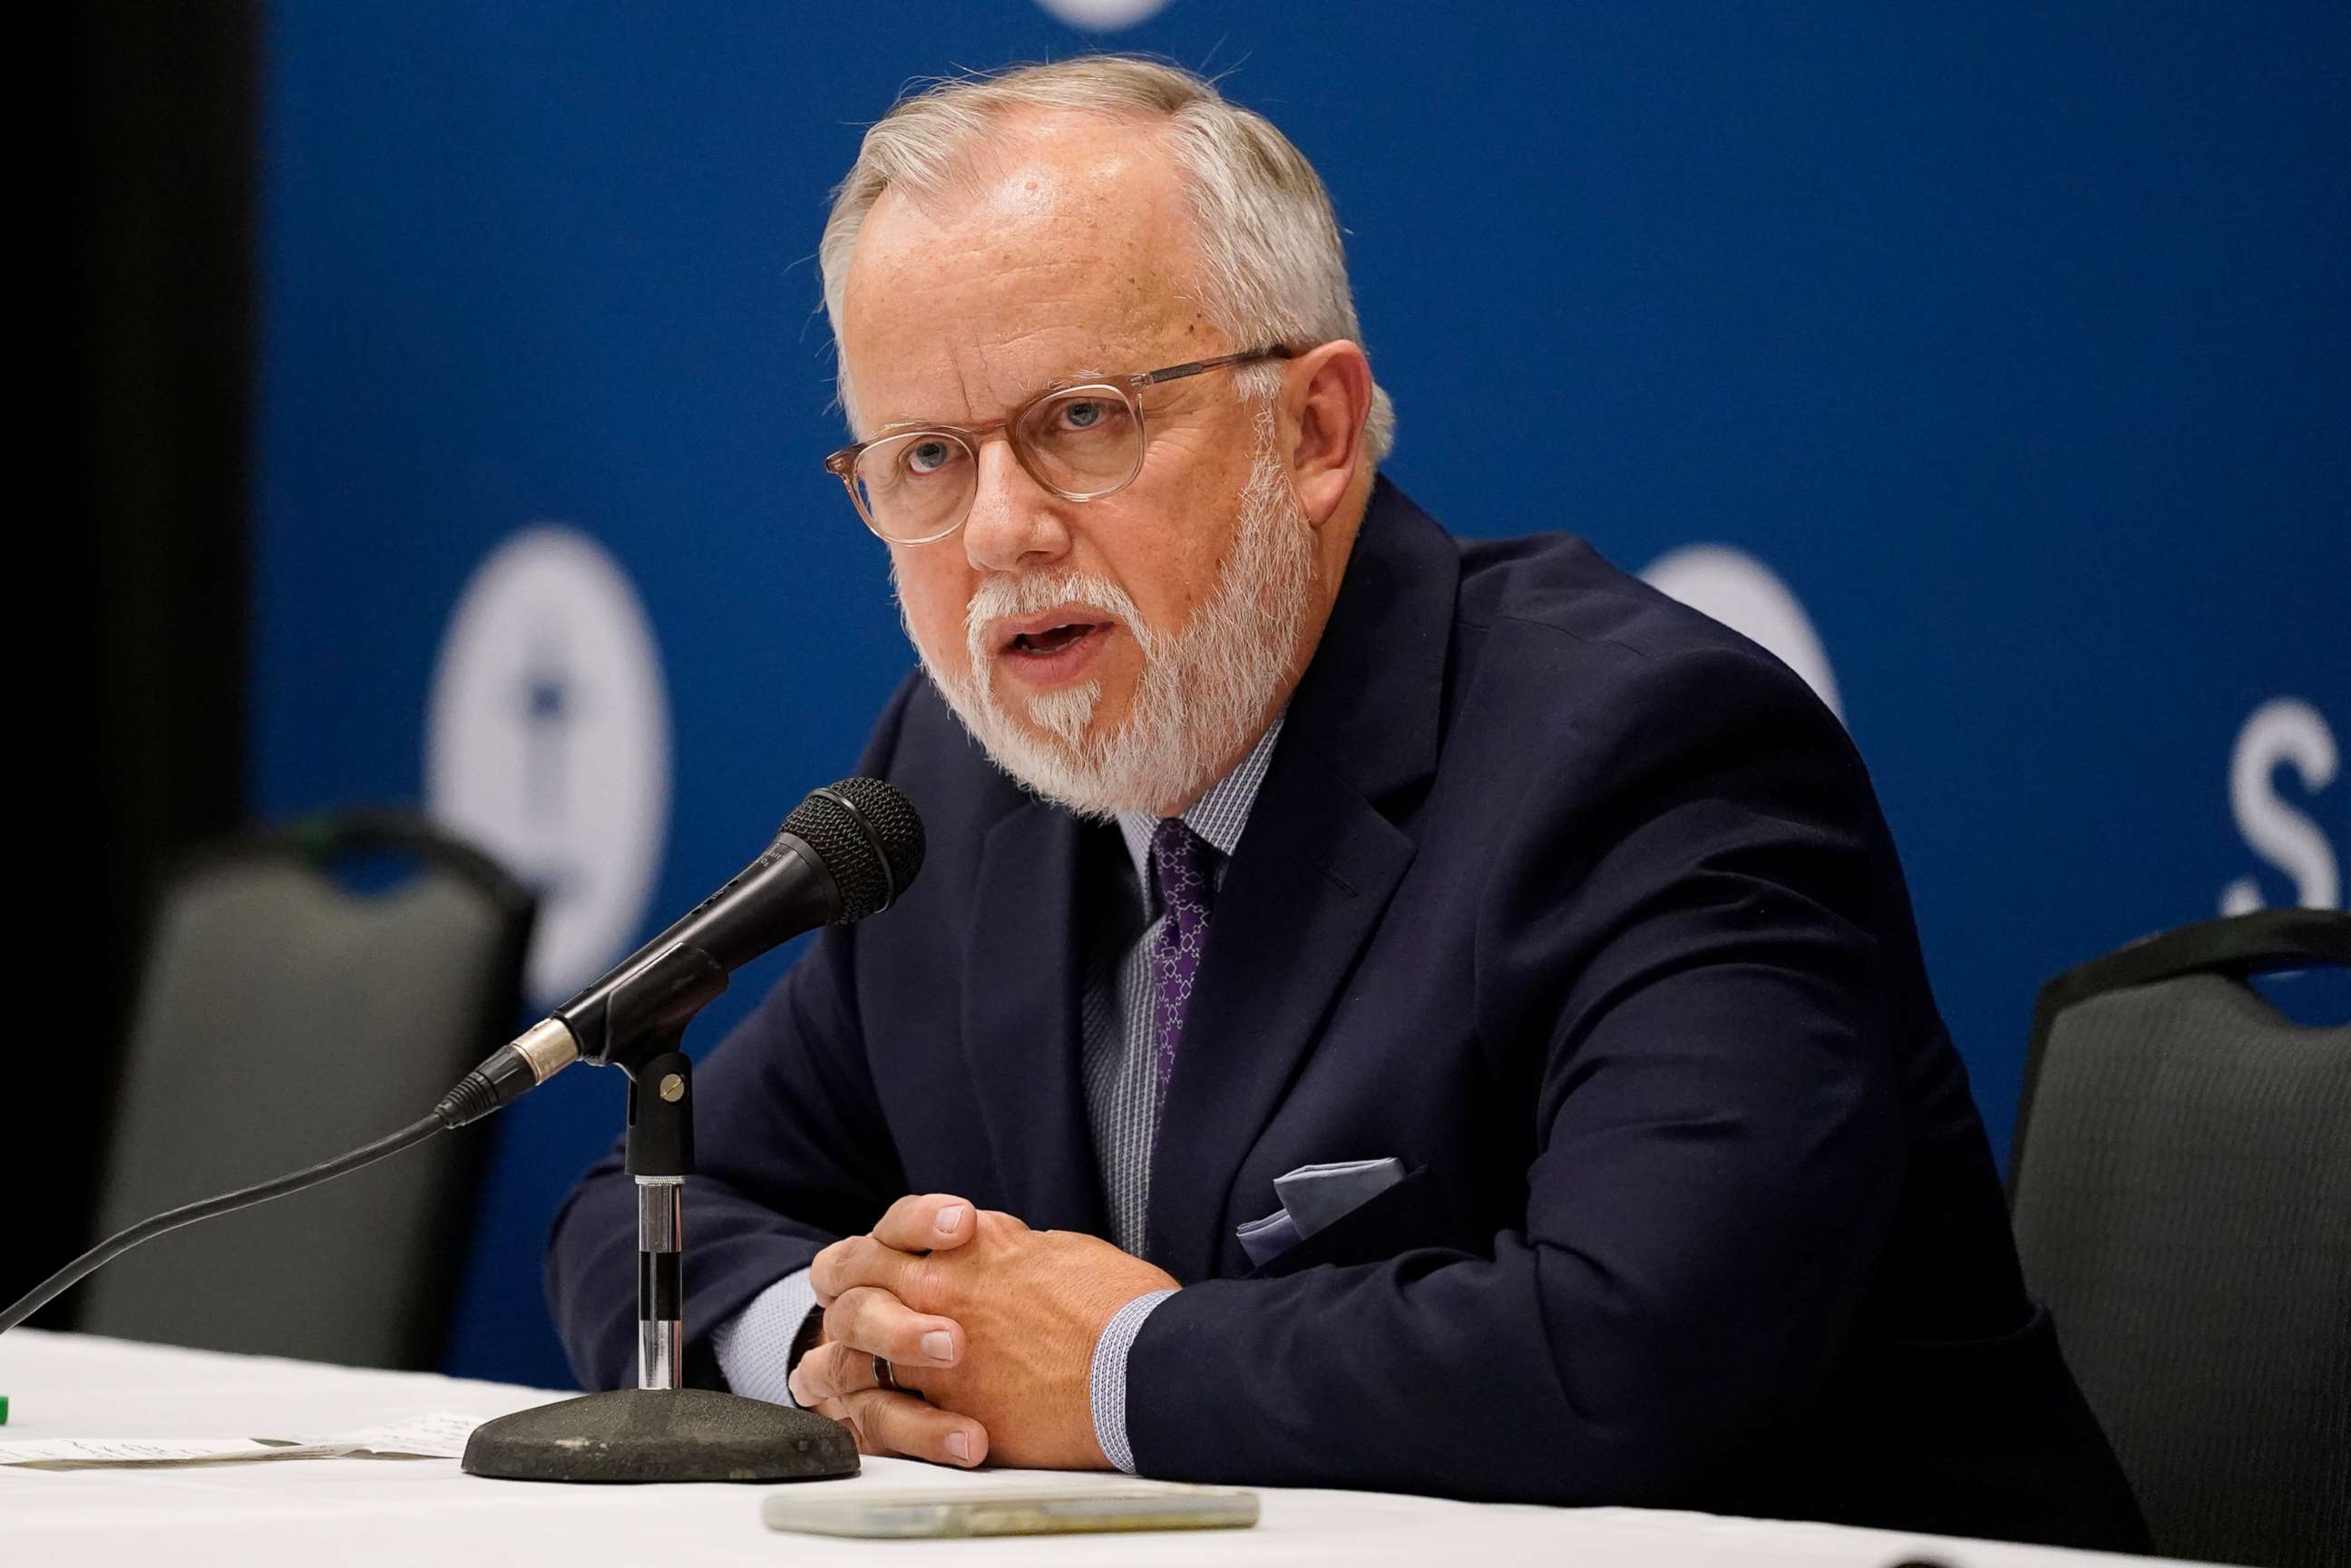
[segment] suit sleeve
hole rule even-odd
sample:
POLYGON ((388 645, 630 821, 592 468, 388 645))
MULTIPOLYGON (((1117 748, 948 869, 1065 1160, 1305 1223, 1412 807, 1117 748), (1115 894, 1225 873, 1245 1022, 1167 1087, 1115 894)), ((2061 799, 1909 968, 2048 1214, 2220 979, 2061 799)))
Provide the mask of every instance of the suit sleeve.
MULTIPOLYGON (((771 1284, 809 1265, 819 1249, 841 1236, 867 1230, 904 1188, 904 1178, 875 1092, 862 1043, 853 981, 857 948, 853 925, 822 929, 763 1002, 695 1068, 695 1174, 687 1180, 685 1299, 689 1382, 718 1383, 710 1334, 771 1284)), ((618 1144, 572 1187, 552 1223, 544 1276, 550 1311, 575 1375, 587 1389, 635 1385, 638 1251, 635 1188, 618 1144)), ((860 769, 884 777, 912 682, 887 709, 860 769)))
POLYGON ((1523 1229, 1503 1230, 1483 1252, 1422 1249, 1374 1264, 1188 1285, 1144 1322, 1128 1363, 1128 1427, 1141 1474, 1186 1479, 1423 1491, 1498 1500, 1668 1505, 1693 1494, 1708 1471, 1803 1398, 1842 1342, 1890 1225, 1903 1160, 1898 1069, 1876 938, 1901 888, 1867 779, 1837 723, 1784 668, 1727 646, 1644 665, 1611 733, 1575 715, 1558 742, 1563 774, 1537 785, 1510 814, 1479 912, 1476 1014, 1481 1047, 1510 1082, 1534 1085, 1537 1137, 1523 1229))

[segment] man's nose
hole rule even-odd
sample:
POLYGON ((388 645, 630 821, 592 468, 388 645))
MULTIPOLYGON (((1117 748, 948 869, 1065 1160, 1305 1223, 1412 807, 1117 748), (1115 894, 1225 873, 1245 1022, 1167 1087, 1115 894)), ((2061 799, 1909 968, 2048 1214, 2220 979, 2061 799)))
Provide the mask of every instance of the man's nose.
POLYGON ((1065 504, 1040 486, 1021 466, 1007 441, 983 442, 976 465, 975 489, 961 536, 969 563, 982 570, 1004 570, 1042 564, 1068 553, 1070 538, 1060 512, 1065 504))

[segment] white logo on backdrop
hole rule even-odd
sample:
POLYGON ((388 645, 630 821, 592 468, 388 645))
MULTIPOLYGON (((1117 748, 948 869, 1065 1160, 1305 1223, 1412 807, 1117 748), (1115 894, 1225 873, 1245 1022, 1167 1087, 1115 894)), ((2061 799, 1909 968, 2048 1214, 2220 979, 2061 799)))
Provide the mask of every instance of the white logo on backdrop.
POLYGON ((1038 0, 1043 9, 1070 25, 1094 31, 1109 31, 1140 23, 1165 8, 1169 0, 1038 0))
POLYGON ((427 796, 432 815, 496 856, 539 892, 542 900, 527 977, 535 1006, 559 1002, 617 958, 645 916, 667 834, 671 776, 668 702, 654 639, 639 598, 618 563, 598 542, 569 528, 539 525, 514 534, 479 566, 459 600, 444 638, 432 689, 427 730, 427 796))
MULTIPOLYGON (((2316 823, 2278 797, 2273 775, 2280 764, 2291 764, 2306 790, 2314 794, 2333 783, 2338 767, 2337 743, 2322 716, 2305 701, 2281 696, 2256 707, 2241 730, 2232 755, 2230 781, 2231 807, 2240 833, 2255 854, 2294 881, 2299 904, 2311 908, 2338 908, 2342 903, 2342 886, 2336 853, 2316 823)), ((2221 893, 2220 912, 2232 916, 2264 907, 2258 881, 2246 875, 2229 883, 2221 893)))
POLYGON ((1803 607, 1781 579, 1754 557, 1727 546, 1702 544, 1680 548, 1661 556, 1641 572, 1643 579, 1672 598, 1711 617, 1769 650, 1807 683, 1830 710, 1843 719, 1840 696, 1829 658, 1803 607))

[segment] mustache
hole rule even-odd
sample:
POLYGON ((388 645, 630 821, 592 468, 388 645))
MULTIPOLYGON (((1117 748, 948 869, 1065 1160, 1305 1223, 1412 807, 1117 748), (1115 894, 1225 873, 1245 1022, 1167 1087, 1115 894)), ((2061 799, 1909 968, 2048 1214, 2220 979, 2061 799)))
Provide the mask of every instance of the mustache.
POLYGON ((1070 603, 1123 622, 1149 653, 1154 639, 1131 598, 1112 580, 1071 570, 1010 577, 993 577, 981 581, 967 606, 967 643, 975 673, 986 670, 994 652, 987 638, 987 628, 998 620, 1029 614, 1070 603))

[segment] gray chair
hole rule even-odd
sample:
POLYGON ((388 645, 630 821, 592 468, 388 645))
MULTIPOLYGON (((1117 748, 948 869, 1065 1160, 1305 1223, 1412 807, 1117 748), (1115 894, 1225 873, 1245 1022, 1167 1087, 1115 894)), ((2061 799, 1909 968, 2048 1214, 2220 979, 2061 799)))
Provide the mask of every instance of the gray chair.
POLYGON ((2069 1361, 2137 1491, 2160 1553, 2272 1568, 2351 1563, 2351 1023, 2297 1026, 2245 980, 2259 972, 2351 965, 2351 915, 2299 910, 2260 912, 2149 938, 2055 977, 2040 995, 2011 1168, 2011 1213, 2028 1283, 2051 1307, 2069 1361))
MULTIPOLYGON (((456 1079, 514 1032, 535 898, 486 857, 410 813, 362 812, 315 820, 287 831, 249 836, 203 853, 170 881, 155 915, 126 1051, 100 1198, 100 1237, 169 1207, 308 1165, 392 1132, 424 1114, 456 1079)), ((441 1138, 325 1186, 165 1235, 121 1257, 83 1284, 73 1327, 98 1334, 371 1366, 427 1368, 438 1363, 467 1239, 485 1140, 475 1132, 441 1138)))

